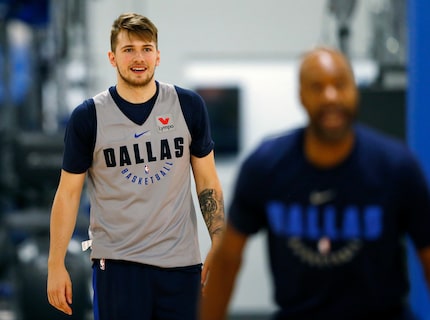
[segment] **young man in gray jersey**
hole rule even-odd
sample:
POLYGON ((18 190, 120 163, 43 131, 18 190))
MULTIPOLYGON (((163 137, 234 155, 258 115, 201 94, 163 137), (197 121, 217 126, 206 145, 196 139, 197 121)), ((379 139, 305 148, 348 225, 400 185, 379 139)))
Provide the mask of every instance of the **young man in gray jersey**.
POLYGON ((47 288, 48 300, 55 308, 72 315, 72 283, 64 262, 67 248, 75 226, 81 194, 86 177, 91 206, 90 217, 91 258, 93 262, 94 316, 96 320, 135 319, 191 320, 196 318, 195 312, 202 284, 206 282, 213 255, 224 227, 224 211, 222 190, 216 171, 207 111, 203 99, 192 91, 157 81, 153 77, 160 60, 156 27, 149 19, 138 14, 121 14, 114 22, 111 31, 111 50, 108 54, 110 62, 117 72, 117 85, 85 101, 74 110, 67 125, 63 164, 60 181, 52 206, 47 288), (198 242, 196 217, 192 197, 192 171, 202 213, 212 240, 212 246, 202 267, 198 242))

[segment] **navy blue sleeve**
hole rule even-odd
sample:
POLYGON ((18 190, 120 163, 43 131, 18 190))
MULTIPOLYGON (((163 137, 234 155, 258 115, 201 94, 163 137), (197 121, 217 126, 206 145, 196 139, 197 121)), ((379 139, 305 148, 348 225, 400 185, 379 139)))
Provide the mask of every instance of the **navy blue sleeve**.
POLYGON ((88 99, 74 109, 68 121, 65 134, 64 141, 65 144, 63 162, 63 169, 68 172, 73 173, 85 173, 91 165, 92 161, 96 135, 96 116, 95 107, 93 99, 88 99))
POLYGON ((232 201, 229 209, 227 218, 229 223, 238 231, 244 234, 249 235, 256 233, 266 226, 264 199, 265 184, 268 183, 267 178, 267 171, 264 165, 266 162, 262 156, 262 146, 261 146, 247 157, 240 167, 239 173, 234 187, 232 201))
POLYGON ((273 194, 271 187, 275 178, 279 173, 279 168, 284 167, 287 162, 290 168, 283 173, 283 177, 287 180, 290 173, 294 175, 300 165, 302 156, 299 151, 303 140, 304 128, 297 128, 263 138, 259 145, 250 153, 240 167, 239 173, 234 190, 232 202, 228 212, 228 220, 237 230, 245 234, 253 234, 258 232, 259 230, 267 228, 267 223, 266 207, 268 200, 272 200, 273 194))
POLYGON ((430 191, 424 174, 417 160, 416 160, 410 155, 409 161, 404 163, 402 168, 399 169, 400 177, 403 187, 402 202, 405 209, 404 211, 406 224, 406 230, 415 245, 418 249, 430 246, 430 191))
POLYGON ((202 97, 195 92, 175 86, 184 116, 192 138, 190 149, 191 154, 197 157, 203 157, 209 154, 214 148, 214 141, 212 140, 209 119, 206 105, 202 97))

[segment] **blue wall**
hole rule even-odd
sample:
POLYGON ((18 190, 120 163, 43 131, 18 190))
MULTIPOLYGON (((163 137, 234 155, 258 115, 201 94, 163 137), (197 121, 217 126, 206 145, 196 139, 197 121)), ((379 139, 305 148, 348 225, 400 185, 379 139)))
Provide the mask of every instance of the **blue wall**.
MULTIPOLYGON (((409 145, 417 155, 423 166, 428 181, 430 181, 430 72, 430 0, 408 0, 408 50, 409 54, 408 61, 408 81, 407 112, 407 137, 409 145)), ((411 300, 412 306, 417 315, 423 320, 430 320, 430 295, 417 257, 409 242, 409 261, 411 284, 411 300)))

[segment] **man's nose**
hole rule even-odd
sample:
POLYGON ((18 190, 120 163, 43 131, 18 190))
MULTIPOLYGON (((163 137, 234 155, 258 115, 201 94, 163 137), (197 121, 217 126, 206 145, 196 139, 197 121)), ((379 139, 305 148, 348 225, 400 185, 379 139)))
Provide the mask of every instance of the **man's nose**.
POLYGON ((330 85, 326 87, 324 91, 324 97, 328 100, 333 100, 337 99, 339 93, 337 88, 335 87, 336 86, 330 85))
POLYGON ((135 59, 138 60, 144 60, 144 56, 145 56, 143 51, 136 51, 136 52, 134 56, 135 59))

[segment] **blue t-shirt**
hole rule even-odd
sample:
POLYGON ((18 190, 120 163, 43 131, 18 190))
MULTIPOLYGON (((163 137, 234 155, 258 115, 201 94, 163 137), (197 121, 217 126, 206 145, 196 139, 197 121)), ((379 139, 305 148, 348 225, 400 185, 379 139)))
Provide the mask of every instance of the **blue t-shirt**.
POLYGON ((375 318, 390 319, 387 315, 400 313, 408 291, 408 283, 405 257, 404 236, 408 234, 418 249, 430 245, 430 200, 425 178, 416 160, 403 144, 362 126, 355 126, 356 138, 353 151, 343 163, 331 169, 317 169, 305 159, 303 146, 304 132, 302 128, 278 137, 266 140, 244 161, 236 185, 228 219, 237 230, 245 234, 252 234, 262 229, 267 230, 270 263, 274 284, 276 302, 281 309, 282 319, 354 319, 371 319, 375 318))
MULTIPOLYGON (((93 98, 86 100, 74 109, 68 121, 65 134, 65 142, 63 162, 63 169, 72 173, 85 173, 92 164, 93 153, 96 137, 96 113, 93 98)), ((205 103, 201 97, 193 91, 175 86, 184 116, 192 138, 190 149, 192 155, 199 157, 203 157, 210 153, 214 147, 214 143, 211 136, 208 114, 205 103)), ((125 115, 132 121, 139 125, 145 122, 150 114, 158 96, 159 84, 158 81, 156 94, 147 102, 140 104, 133 104, 121 98, 118 94, 115 86, 110 87, 109 91, 113 99, 125 115)))

